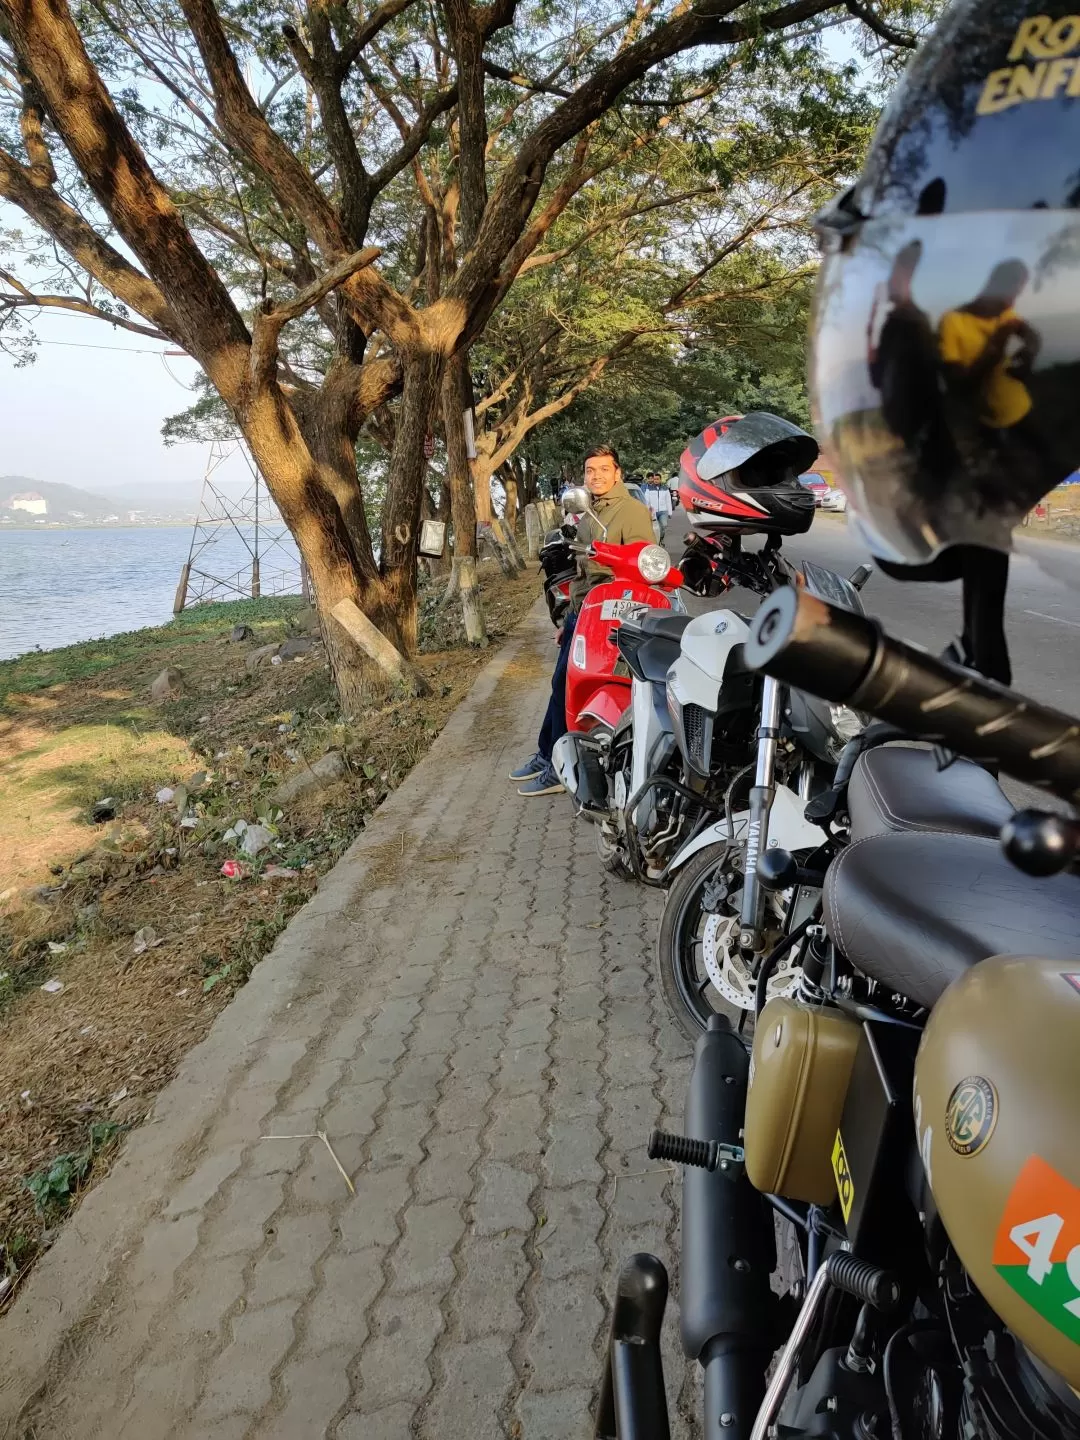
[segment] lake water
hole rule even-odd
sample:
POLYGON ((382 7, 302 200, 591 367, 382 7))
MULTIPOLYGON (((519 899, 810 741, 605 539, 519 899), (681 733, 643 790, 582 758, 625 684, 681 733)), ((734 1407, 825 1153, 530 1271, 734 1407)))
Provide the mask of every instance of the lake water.
MULTIPOLYGON (((0 527, 0 661, 37 647, 48 649, 165 622, 171 618, 176 587, 191 544, 192 527, 115 527, 97 529, 19 530, 0 527)), ((230 528, 219 531, 217 539, 203 550, 196 567, 210 576, 249 586, 250 557, 241 536, 230 528)), ((299 561, 291 538, 271 531, 261 560, 262 594, 299 591, 299 561)), ((192 583, 192 594, 208 583, 196 577, 192 583)), ((222 598, 241 598, 234 592, 222 598)))

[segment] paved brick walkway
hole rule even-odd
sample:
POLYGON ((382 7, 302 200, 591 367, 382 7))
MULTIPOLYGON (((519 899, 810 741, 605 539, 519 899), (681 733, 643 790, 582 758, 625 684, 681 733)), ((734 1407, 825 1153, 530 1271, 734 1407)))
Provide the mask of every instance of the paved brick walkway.
MULTIPOLYGON (((393 797, 186 1064, 110 1176, 88 1199, 1 1326, 0 1433, 18 1437, 130 1440, 302 1440, 323 1435, 341 1440, 556 1440, 587 1435, 613 1277, 628 1252, 649 1248, 674 1265, 678 1180, 644 1156, 650 1126, 681 1115, 690 1052, 668 1016, 651 974, 659 895, 605 877, 593 853, 593 837, 562 798, 524 801, 502 777, 532 741, 552 656, 548 621, 535 614, 484 674, 427 758, 393 797), (316 1131, 322 1130, 356 1186, 353 1196, 316 1131)), ((668 1321, 670 1400, 683 1376, 673 1312, 668 1321)))

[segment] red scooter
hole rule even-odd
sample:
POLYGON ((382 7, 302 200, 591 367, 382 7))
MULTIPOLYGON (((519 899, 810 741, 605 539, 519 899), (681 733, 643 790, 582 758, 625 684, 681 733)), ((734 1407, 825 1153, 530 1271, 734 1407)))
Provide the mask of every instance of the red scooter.
POLYGON ((680 570, 672 566, 667 552, 661 546, 641 541, 623 545, 595 542, 588 547, 587 556, 613 572, 613 579, 589 590, 576 623, 567 670, 566 713, 568 730, 585 734, 603 725, 613 732, 630 703, 632 675, 615 642, 618 629, 624 620, 636 620, 651 610, 672 610, 670 595, 684 583, 680 570))

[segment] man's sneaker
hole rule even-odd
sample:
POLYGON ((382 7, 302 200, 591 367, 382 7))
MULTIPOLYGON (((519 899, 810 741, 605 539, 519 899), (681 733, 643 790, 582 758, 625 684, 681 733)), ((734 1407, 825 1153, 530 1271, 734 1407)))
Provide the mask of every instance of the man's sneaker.
POLYGON ((510 772, 508 777, 511 782, 520 783, 530 781, 541 775, 548 766, 548 762, 537 752, 527 761, 510 772))
POLYGON ((563 787, 553 767, 549 764, 544 766, 543 770, 525 784, 519 787, 518 794, 524 796, 542 796, 563 793, 563 787))

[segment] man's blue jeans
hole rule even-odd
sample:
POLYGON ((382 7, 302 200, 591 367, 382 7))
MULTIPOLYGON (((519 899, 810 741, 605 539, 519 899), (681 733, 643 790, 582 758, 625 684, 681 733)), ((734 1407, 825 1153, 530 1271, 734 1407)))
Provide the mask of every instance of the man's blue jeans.
POLYGON ((554 745, 567 731, 566 714, 566 677, 572 639, 577 617, 575 613, 569 611, 563 625, 559 651, 552 679, 552 692, 540 731, 537 746, 538 753, 550 764, 554 745))

